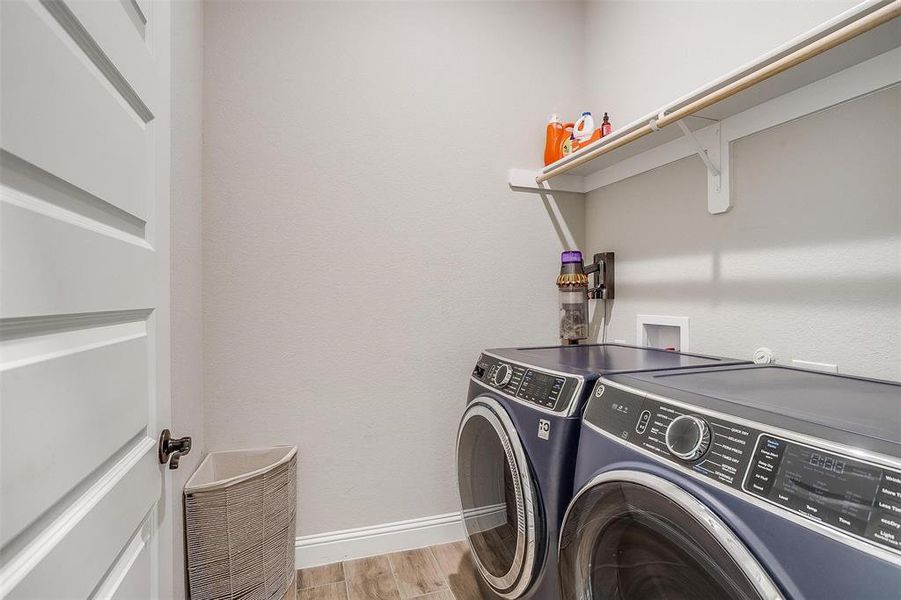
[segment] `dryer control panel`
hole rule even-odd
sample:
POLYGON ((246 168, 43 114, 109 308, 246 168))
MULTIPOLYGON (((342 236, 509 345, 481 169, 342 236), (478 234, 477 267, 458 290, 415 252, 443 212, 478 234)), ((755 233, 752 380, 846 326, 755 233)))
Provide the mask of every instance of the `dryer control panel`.
POLYGON ((516 399, 561 413, 568 409, 579 386, 579 378, 545 371, 517 363, 482 354, 472 372, 473 378, 516 399))
POLYGON ((664 461, 674 463, 700 476, 810 520, 901 554, 901 471, 828 448, 829 443, 809 444, 767 431, 764 425, 757 427, 738 423, 729 416, 649 397, 598 382, 585 412, 584 420, 622 442, 636 447, 664 461))

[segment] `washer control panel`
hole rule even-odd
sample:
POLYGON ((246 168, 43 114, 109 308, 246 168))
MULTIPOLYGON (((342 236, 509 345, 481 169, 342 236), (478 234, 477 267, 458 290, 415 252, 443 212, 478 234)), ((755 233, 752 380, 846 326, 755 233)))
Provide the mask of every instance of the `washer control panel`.
POLYGON ((584 420, 626 443, 640 448, 666 461, 678 464, 702 476, 811 520, 874 544, 901 553, 901 471, 822 448, 793 441, 758 428, 745 426, 705 412, 689 410, 678 404, 653 399, 598 382, 585 412, 584 420))
POLYGON ((472 376, 481 382, 522 401, 556 411, 564 411, 569 407, 579 383, 578 378, 548 372, 482 354, 473 370, 472 376))
POLYGON ((598 392, 604 384, 598 383, 585 412, 585 419, 605 431, 667 460, 679 463, 699 473, 732 487, 740 487, 742 475, 749 465, 756 432, 721 419, 689 412, 678 406, 650 399, 607 385, 599 397, 598 392))

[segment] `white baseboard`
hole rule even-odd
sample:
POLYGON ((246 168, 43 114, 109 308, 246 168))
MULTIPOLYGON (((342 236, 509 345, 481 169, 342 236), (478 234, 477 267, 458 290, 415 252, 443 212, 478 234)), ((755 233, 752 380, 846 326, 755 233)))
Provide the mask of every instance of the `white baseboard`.
POLYGON ((322 565, 352 559, 452 542, 464 539, 465 535, 460 513, 456 512, 390 523, 332 532, 297 537, 295 544, 296 569, 322 565))

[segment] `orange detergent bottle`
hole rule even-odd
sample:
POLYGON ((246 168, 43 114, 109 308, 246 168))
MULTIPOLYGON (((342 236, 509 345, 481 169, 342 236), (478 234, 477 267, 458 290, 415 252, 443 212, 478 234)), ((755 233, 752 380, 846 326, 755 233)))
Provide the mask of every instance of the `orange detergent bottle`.
POLYGON ((564 156, 564 145, 570 136, 574 123, 562 123, 556 113, 551 115, 546 130, 546 143, 544 155, 544 164, 548 165, 558 160, 564 156))

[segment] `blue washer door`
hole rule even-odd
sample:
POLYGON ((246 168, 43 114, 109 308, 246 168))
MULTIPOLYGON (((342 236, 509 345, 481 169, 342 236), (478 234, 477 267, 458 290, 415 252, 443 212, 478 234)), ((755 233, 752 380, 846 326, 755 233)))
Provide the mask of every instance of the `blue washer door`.
POLYGON ((538 494, 521 441, 509 416, 501 404, 491 397, 481 396, 469 403, 461 422, 457 440, 457 472, 464 524, 473 559, 484 579, 499 596, 512 599, 522 596, 532 582, 536 561, 539 509, 538 494))
POLYGON ((782 594, 758 561, 718 516, 682 488, 657 476, 638 471, 618 470, 603 473, 592 479, 581 489, 569 507, 560 536, 559 565, 560 582, 564 599, 623 600, 782 600, 782 594))

